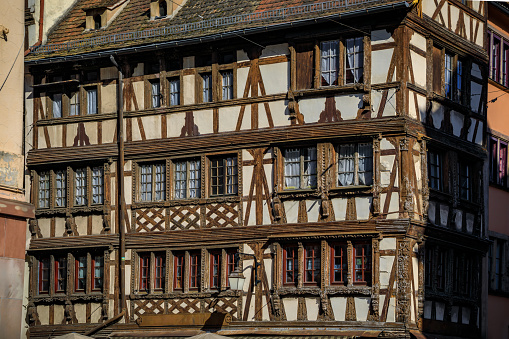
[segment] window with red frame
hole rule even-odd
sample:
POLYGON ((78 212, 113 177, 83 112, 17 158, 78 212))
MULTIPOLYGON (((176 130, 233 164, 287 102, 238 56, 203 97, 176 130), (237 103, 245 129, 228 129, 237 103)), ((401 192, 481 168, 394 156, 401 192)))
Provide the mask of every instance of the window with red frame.
POLYGON ((174 290, 183 290, 183 286, 184 280, 183 281, 184 263, 184 254, 182 253, 178 253, 174 254, 174 290))
POLYGON ((369 285, 371 282, 371 243, 365 243, 363 244, 355 244, 353 248, 354 256, 354 283, 364 283, 369 285))
POLYGON ((304 248, 304 283, 312 285, 320 285, 321 267, 321 253, 319 245, 306 245, 304 248))
POLYGON ((154 258, 155 261, 154 266, 154 290, 158 291, 162 291, 164 289, 165 279, 165 260, 166 254, 164 253, 155 253, 154 258))
POLYGON ((347 252, 347 248, 346 244, 331 244, 331 261, 332 267, 330 271, 330 280, 331 284, 346 284, 347 282, 348 265, 347 252))
POLYGON ((293 285, 297 285, 298 275, 298 248, 295 246, 288 246, 283 249, 284 258, 283 271, 283 276, 284 284, 293 285))
POLYGON ((227 253, 227 263, 226 272, 227 270, 226 286, 229 287, 229 280, 228 278, 233 271, 234 271, 236 262, 235 259, 235 257, 236 251, 232 250, 229 250, 227 253))
POLYGON ((49 286, 50 262, 49 258, 43 258, 39 260, 39 293, 41 294, 45 294, 49 293, 49 286))
POLYGON ((192 253, 190 254, 189 275, 189 288, 192 289, 198 289, 200 285, 201 269, 201 255, 198 253, 192 253))
POLYGON ((221 252, 219 251, 214 251, 210 253, 210 288, 220 289, 221 285, 221 252))
POLYGON ((79 256, 81 257, 76 257, 75 264, 75 291, 78 292, 85 292, 87 276, 87 256, 79 256))
POLYGON ((148 254, 144 253, 139 255, 140 263, 139 273, 140 277, 140 285, 139 287, 140 291, 144 291, 148 292, 149 290, 150 276, 150 254, 148 254))
POLYGON ((104 260, 103 256, 96 255, 93 257, 92 264, 92 290, 95 291, 101 291, 103 287, 104 264, 104 260))
POLYGON ((65 292, 66 287, 67 273, 67 261, 66 257, 60 257, 55 259, 55 292, 65 292))

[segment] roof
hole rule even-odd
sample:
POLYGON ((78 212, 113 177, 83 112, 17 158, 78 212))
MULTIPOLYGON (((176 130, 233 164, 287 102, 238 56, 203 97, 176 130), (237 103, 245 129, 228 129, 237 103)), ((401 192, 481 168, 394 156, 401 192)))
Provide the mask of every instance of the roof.
POLYGON ((51 31, 44 46, 32 47, 32 52, 26 57, 26 61, 64 56, 143 45, 150 43, 187 39, 222 33, 294 22, 300 20, 309 20, 368 9, 385 8, 397 3, 407 5, 406 0, 336 0, 332 1, 314 0, 188 0, 174 17, 154 20, 150 20, 150 0, 130 0, 118 15, 103 29, 85 31, 86 9, 97 7, 115 1, 103 0, 79 0, 51 31))

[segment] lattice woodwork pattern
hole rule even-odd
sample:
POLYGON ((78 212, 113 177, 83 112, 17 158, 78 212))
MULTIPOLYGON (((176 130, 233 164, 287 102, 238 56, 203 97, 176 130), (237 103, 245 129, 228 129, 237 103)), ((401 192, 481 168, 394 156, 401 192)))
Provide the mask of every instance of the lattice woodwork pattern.
POLYGON ((226 297, 222 298, 209 298, 205 299, 205 307, 206 311, 212 313, 216 312, 221 313, 229 313, 232 317, 233 320, 238 320, 238 298, 232 297, 226 297))
POLYGON ((200 228, 200 206, 196 205, 197 206, 175 206, 170 208, 169 216, 170 230, 180 230, 195 229, 200 228))
POLYGON ((132 313, 134 320, 145 314, 164 314, 164 300, 156 300, 150 299, 148 300, 135 300, 131 302, 132 308, 132 313))
POLYGON ((201 309, 200 304, 200 299, 186 298, 184 299, 174 299, 168 300, 168 313, 173 314, 186 313, 191 314, 200 312, 201 309))
POLYGON ((165 231, 165 208, 153 208, 151 209, 142 209, 136 210, 135 232, 142 232, 165 231))
POLYGON ((238 226, 239 220, 239 209, 237 203, 224 203, 220 204, 211 204, 207 206, 206 211, 206 228, 224 227, 233 226, 238 226))

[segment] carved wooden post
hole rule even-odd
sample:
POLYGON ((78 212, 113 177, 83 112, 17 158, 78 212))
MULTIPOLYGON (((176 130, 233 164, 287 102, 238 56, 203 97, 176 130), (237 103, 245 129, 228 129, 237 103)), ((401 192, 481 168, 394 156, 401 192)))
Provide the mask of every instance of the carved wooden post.
POLYGON ((397 240, 397 258, 396 256, 397 264, 397 287, 396 310, 396 321, 399 322, 408 323, 410 320, 410 278, 411 280, 410 271, 411 260, 410 253, 410 241, 407 239, 397 240))

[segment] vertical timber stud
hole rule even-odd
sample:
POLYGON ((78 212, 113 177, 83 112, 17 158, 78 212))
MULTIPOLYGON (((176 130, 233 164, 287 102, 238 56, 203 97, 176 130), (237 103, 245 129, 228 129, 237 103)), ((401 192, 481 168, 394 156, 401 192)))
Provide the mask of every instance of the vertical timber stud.
POLYGON ((411 288, 410 281, 410 267, 411 263, 410 248, 410 241, 407 239, 398 239, 397 244, 397 288, 396 311, 396 322, 406 323, 410 322, 410 292, 411 288))
POLYGON ((400 159, 401 187, 401 193, 400 218, 406 218, 413 217, 413 191, 411 185, 411 181, 410 177, 411 173, 410 168, 413 164, 413 161, 411 160, 412 152, 409 152, 409 141, 408 137, 404 137, 400 139, 400 159))
POLYGON ((374 170, 373 199, 373 215, 376 216, 380 214, 381 210, 380 200, 381 184, 381 163, 380 158, 381 154, 380 149, 380 144, 382 137, 380 133, 373 141, 374 165, 374 170))
POLYGON ((371 318, 367 320, 375 321, 379 321, 379 309, 380 287, 380 253, 379 249, 380 237, 376 238, 372 238, 372 243, 373 263, 372 278, 373 284, 371 298, 371 309, 368 317, 371 318))
MULTIPOLYGON (((263 306, 262 297, 262 291, 263 285, 255 280, 255 321, 262 321, 262 310, 263 306)), ((263 261, 263 252, 262 243, 255 243, 253 248, 254 254, 256 258, 254 260, 258 260, 263 261)), ((259 266, 256 265, 255 261, 253 263, 253 270, 256 271, 255 274, 256 277, 261 277, 261 265, 259 266)), ((269 300, 265 301, 269 303, 269 300)))

